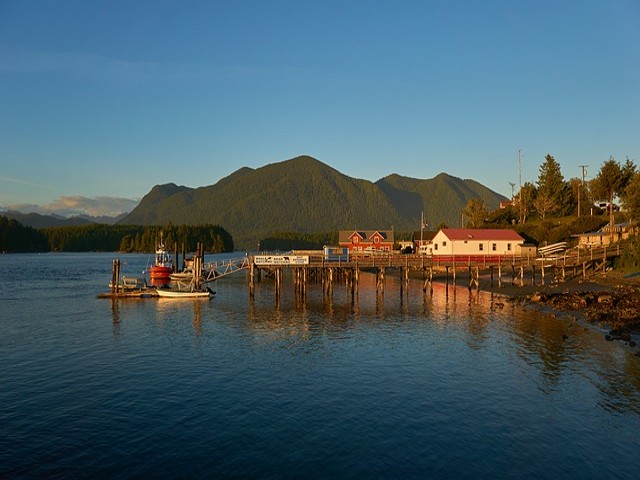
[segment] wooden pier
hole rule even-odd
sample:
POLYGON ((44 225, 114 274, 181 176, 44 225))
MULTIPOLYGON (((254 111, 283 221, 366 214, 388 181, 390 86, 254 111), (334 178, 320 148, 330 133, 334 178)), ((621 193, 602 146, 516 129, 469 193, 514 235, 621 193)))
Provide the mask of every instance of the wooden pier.
POLYGON ((254 295, 256 283, 261 281, 263 276, 274 280, 276 300, 280 297, 283 281, 283 269, 291 270, 295 292, 304 295, 309 282, 322 283, 323 292, 330 293, 335 285, 344 284, 353 291, 357 291, 359 278, 363 271, 376 274, 376 290, 384 291, 386 274, 391 273, 401 278, 400 289, 408 288, 409 279, 419 277, 423 282, 423 291, 429 291, 434 280, 441 280, 447 285, 458 286, 460 276, 468 287, 479 289, 481 277, 489 281, 491 286, 516 285, 543 285, 562 282, 578 277, 586 278, 589 274, 605 270, 620 253, 619 246, 586 250, 573 250, 551 257, 446 255, 442 256, 426 256, 415 254, 382 253, 363 255, 349 255, 348 260, 328 261, 321 251, 295 251, 288 254, 267 254, 251 257, 249 281, 250 297, 254 295))
MULTIPOLYGON (((249 295, 254 298, 256 283, 261 282, 263 278, 274 281, 276 300, 279 300, 283 286, 283 270, 290 270, 296 295, 305 297, 309 283, 322 284, 322 293, 331 296, 336 285, 345 285, 353 294, 357 292, 361 275, 364 271, 375 275, 375 284, 377 292, 384 292, 386 275, 391 274, 402 279, 400 289, 408 289, 410 277, 422 279, 424 293, 430 291, 435 280, 449 285, 480 289, 481 278, 492 286, 515 285, 544 285, 563 282, 578 277, 586 278, 595 272, 604 271, 620 253, 619 246, 587 250, 572 250, 560 255, 550 257, 449 255, 445 256, 426 256, 414 254, 381 253, 349 256, 344 258, 327 259, 322 251, 296 251, 286 254, 264 254, 244 257, 207 264, 195 281, 205 284, 243 270, 249 270, 249 295)), ((128 289, 121 288, 119 260, 114 260, 110 293, 99 294, 97 298, 142 298, 158 296, 156 288, 128 289)))

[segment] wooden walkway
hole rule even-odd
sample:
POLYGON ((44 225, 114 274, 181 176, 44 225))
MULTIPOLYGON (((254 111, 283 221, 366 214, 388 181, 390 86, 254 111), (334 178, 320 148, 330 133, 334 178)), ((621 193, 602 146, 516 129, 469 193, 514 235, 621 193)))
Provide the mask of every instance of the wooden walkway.
POLYGON ((279 297, 282 286, 284 269, 292 270, 295 289, 303 294, 309 282, 322 283, 324 289, 331 290, 336 283, 343 283, 357 290, 360 273, 365 270, 376 274, 376 288, 383 290, 386 272, 393 270, 405 280, 401 285, 409 282, 410 276, 415 277, 417 272, 424 282, 423 290, 427 291, 435 277, 444 277, 444 281, 455 286, 458 277, 462 273, 470 288, 480 288, 480 274, 488 275, 492 285, 516 284, 544 285, 548 283, 561 282, 580 276, 585 278, 591 273, 605 269, 620 253, 619 247, 585 250, 570 250, 558 255, 544 257, 447 255, 430 257, 416 254, 404 254, 387 253, 349 256, 348 260, 327 260, 321 251, 297 251, 286 254, 263 255, 251 257, 249 287, 253 297, 256 282, 261 281, 263 275, 275 279, 275 296, 279 297))

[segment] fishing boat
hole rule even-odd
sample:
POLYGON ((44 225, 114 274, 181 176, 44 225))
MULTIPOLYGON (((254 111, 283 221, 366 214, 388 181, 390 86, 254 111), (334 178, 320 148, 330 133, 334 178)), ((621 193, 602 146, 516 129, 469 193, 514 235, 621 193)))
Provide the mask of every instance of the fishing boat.
POLYGON ((173 270, 173 266, 171 257, 165 249, 165 247, 161 236, 161 239, 156 250, 155 257, 155 264, 150 267, 149 274, 151 280, 168 280, 173 270))
POLYGON ((160 298, 168 298, 172 299, 185 298, 211 298, 216 292, 207 287, 205 291, 199 290, 184 290, 165 288, 158 288, 157 293, 160 298))

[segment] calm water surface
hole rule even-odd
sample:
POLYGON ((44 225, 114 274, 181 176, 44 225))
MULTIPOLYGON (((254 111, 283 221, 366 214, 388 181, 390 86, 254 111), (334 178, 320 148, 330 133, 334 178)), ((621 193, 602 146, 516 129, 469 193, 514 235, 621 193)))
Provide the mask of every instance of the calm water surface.
MULTIPOLYGON (((310 285, 305 303, 295 297, 291 280, 285 277, 285 291, 276 305, 272 281, 259 283, 253 303, 249 299, 245 272, 219 280, 213 300, 97 300, 96 293, 107 291, 113 254, 48 254, 44 255, 0 255, 0 477, 94 478, 98 477, 371 478, 637 478, 640 467, 640 360, 619 344, 604 341, 603 336, 567 320, 552 319, 484 293, 435 286, 432 294, 423 295, 419 281, 401 294, 398 281, 387 276, 385 294, 376 294, 373 278, 365 275, 356 298, 338 286, 331 301, 324 299, 320 285, 310 285)), ((125 275, 138 275, 150 262, 148 255, 120 255, 125 275)))

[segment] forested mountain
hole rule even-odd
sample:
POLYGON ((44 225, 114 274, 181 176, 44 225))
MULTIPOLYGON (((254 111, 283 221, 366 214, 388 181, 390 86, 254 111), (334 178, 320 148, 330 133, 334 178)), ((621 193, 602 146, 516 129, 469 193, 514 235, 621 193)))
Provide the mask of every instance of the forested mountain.
POLYGON ((325 232, 356 228, 410 230, 419 228, 420 218, 423 209, 430 224, 460 225, 460 213, 470 198, 482 198, 489 209, 496 208, 504 197, 471 180, 464 180, 444 174, 428 180, 423 180, 391 175, 376 182, 349 177, 311 157, 302 156, 256 169, 244 167, 211 186, 191 188, 170 184, 155 186, 132 212, 122 220, 122 224, 160 225, 165 224, 197 224, 206 223, 222 225, 233 237, 235 245, 240 248, 255 248, 258 240, 275 232, 292 231, 304 233, 325 232))

